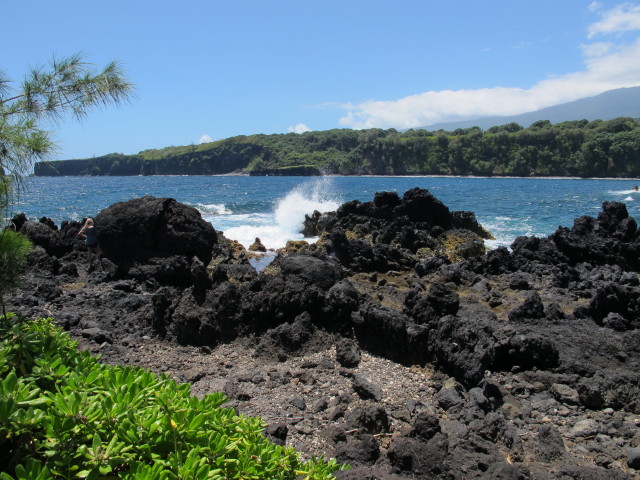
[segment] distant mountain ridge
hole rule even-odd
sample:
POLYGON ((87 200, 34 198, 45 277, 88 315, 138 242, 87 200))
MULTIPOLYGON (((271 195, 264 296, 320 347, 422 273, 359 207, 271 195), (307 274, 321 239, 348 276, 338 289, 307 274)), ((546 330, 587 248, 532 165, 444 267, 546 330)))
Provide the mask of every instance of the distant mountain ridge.
POLYGON ((590 120, 609 120, 620 117, 640 118, 640 86, 606 91, 598 95, 534 111, 512 116, 502 116, 484 117, 461 121, 439 123, 416 128, 433 131, 440 130, 452 131, 459 128, 470 128, 476 126, 485 130, 494 126, 503 125, 514 122, 526 127, 539 120, 549 120, 552 124, 568 121, 585 119, 590 120))

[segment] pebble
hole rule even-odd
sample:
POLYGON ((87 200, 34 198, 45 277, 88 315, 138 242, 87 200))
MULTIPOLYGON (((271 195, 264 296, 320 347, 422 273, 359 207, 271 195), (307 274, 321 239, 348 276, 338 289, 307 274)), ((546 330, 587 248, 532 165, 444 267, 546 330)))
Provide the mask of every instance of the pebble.
POLYGON ((568 432, 568 436, 576 438, 593 436, 600 432, 600 425, 595 421, 591 419, 586 419, 578 421, 568 432))
POLYGON ((314 432, 314 428, 307 424, 302 422, 296 425, 296 430, 300 433, 304 435, 309 435, 313 433, 314 432))
POLYGON ((289 401, 290 404, 295 407, 302 411, 306 410, 306 403, 303 397, 298 396, 291 398, 289 401))
POLYGON ((575 405, 579 404, 579 395, 577 391, 571 387, 567 385, 561 384, 556 383, 551 386, 551 392, 555 399, 560 402, 568 404, 575 405))

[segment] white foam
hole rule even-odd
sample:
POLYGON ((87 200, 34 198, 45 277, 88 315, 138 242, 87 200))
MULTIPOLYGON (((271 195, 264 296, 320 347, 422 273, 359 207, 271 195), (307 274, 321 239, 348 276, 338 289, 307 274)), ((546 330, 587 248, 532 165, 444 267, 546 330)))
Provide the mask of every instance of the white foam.
POLYGON ((195 208, 203 215, 230 215, 234 213, 223 204, 208 204, 196 203, 195 208))
POLYGON ((639 190, 627 189, 629 190, 612 190, 608 191, 609 194, 626 195, 635 194, 639 194, 640 192, 639 190))
POLYGON ((291 235, 283 231, 276 225, 261 226, 249 225, 229 228, 224 231, 225 237, 238 241, 246 248, 253 244, 256 238, 259 238, 262 244, 268 249, 277 249, 285 246, 288 240, 297 240, 302 239, 302 234, 297 234, 294 239, 291 235))
MULTIPOLYGON (((306 214, 311 214, 316 210, 322 213, 336 210, 340 206, 341 202, 332 196, 332 181, 324 176, 313 181, 306 183, 294 189, 277 202, 274 211, 271 215, 263 215, 258 218, 245 218, 243 224, 227 228, 224 233, 227 238, 237 240, 247 249, 258 237, 266 248, 271 249, 283 248, 288 240, 300 240, 304 238, 301 232, 306 214)), ((316 240, 307 238, 307 241, 312 242, 316 240)))
POLYGON ((275 212, 275 219, 278 225, 284 232, 297 233, 301 230, 305 218, 305 214, 311 214, 316 210, 322 213, 335 210, 339 207, 339 203, 331 200, 322 200, 314 196, 308 198, 303 192, 297 191, 293 191, 288 194, 278 205, 275 212))
POLYGON ((489 250, 493 250, 497 248, 502 246, 505 247, 510 248, 510 246, 513 242, 513 238, 502 237, 504 238, 498 238, 491 240, 484 240, 485 245, 489 250))
POLYGON ((484 240, 486 247, 490 249, 494 249, 503 246, 508 248, 519 235, 544 237, 548 234, 538 231, 534 228, 534 223, 530 217, 524 217, 516 219, 505 216, 490 218, 479 218, 480 224, 494 236, 494 240, 484 240))

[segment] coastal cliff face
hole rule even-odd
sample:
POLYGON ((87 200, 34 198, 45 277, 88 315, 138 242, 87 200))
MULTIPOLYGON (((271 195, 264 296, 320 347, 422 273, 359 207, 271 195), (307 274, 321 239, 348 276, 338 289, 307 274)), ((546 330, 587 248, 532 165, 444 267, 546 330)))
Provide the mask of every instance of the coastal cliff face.
POLYGON ((87 265, 84 248, 75 235, 81 224, 69 221, 58 227, 45 219, 35 223, 21 216, 13 222, 37 244, 24 285, 10 300, 11 310, 26 316, 52 316, 107 362, 141 364, 191 382, 196 394, 222 388, 240 413, 259 414, 270 424, 266 432, 272 439, 352 464, 353 470, 339 473, 340 478, 520 478, 524 479, 635 478, 640 470, 640 232, 623 204, 606 201, 597 217, 579 217, 571 228, 561 227, 548 238, 520 237, 511 246, 486 252, 482 240, 489 235, 470 212, 452 212, 426 190, 412 189, 403 195, 380 191, 371 202, 348 202, 330 214, 309 213, 304 228, 307 235, 320 237, 316 244, 293 243, 260 273, 249 262, 253 255, 203 222, 196 211, 172 200, 147 197, 110 207, 94 218, 105 255, 98 263, 87 265), (118 230, 128 222, 148 227, 118 230))
POLYGON ((34 167, 34 175, 39 176, 101 176, 108 175, 112 176, 187 175, 212 175, 225 174, 244 170, 253 159, 262 155, 263 149, 260 145, 236 143, 223 149, 212 149, 211 151, 197 152, 185 147, 184 151, 176 152, 170 156, 157 158, 148 158, 141 154, 133 155, 111 154, 89 159, 81 159, 50 162, 37 162, 34 167))
POLYGON ((576 120, 553 125, 547 120, 536 121, 526 129, 515 123, 492 127, 485 131, 477 127, 455 130, 451 132, 419 129, 400 132, 394 129, 351 130, 347 129, 285 134, 240 136, 204 144, 143 151, 134 155, 110 154, 95 158, 36 163, 35 176, 142 175, 205 175, 239 173, 253 175, 306 176, 324 174, 351 175, 453 175, 476 176, 570 176, 612 178, 640 178, 640 165, 637 161, 640 150, 640 121, 624 117, 606 121, 576 120))

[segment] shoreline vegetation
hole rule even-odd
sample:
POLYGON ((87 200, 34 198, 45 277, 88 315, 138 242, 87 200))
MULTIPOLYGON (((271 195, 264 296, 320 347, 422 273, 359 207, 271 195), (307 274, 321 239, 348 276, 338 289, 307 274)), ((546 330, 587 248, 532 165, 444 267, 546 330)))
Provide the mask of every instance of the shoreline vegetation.
POLYGON ((114 153, 92 158, 35 163, 34 176, 106 176, 196 175, 315 176, 320 175, 371 176, 437 176, 603 178, 640 178, 640 120, 621 117, 611 120, 578 120, 552 124, 547 120, 540 120, 525 128, 515 123, 492 127, 484 131, 478 127, 458 129, 451 132, 416 129, 405 131, 375 129, 361 130, 340 129, 284 134, 238 136, 199 145, 179 146, 145 150, 133 155, 114 153))
POLYGON ((249 475, 253 478, 288 479, 304 475, 307 479, 327 480, 334 478, 332 473, 342 468, 335 460, 312 459, 304 461, 294 449, 273 443, 263 434, 264 426, 261 419, 238 415, 232 408, 223 407, 227 400, 219 391, 195 398, 188 385, 139 367, 101 364, 99 357, 79 348, 76 341, 50 318, 24 319, 9 314, 0 316, 0 370, 5 378, 0 384, 0 415, 3 452, 0 457, 0 479, 13 479, 7 472, 15 469, 17 478, 50 478, 75 476, 81 478, 205 478, 218 479, 249 475))

